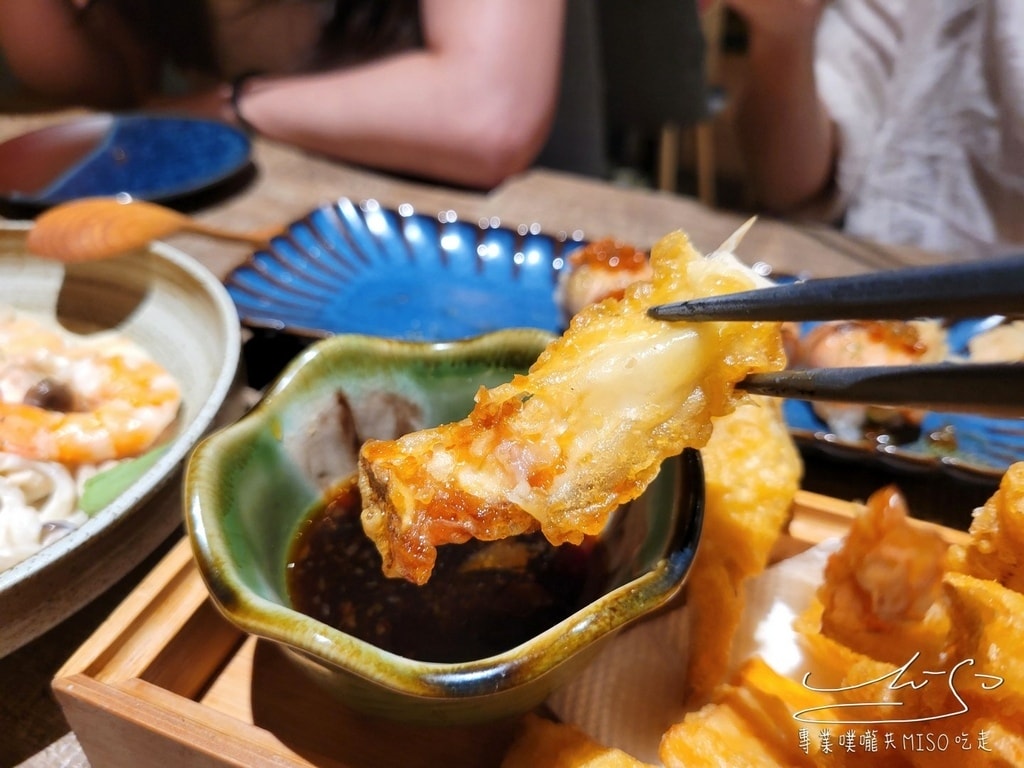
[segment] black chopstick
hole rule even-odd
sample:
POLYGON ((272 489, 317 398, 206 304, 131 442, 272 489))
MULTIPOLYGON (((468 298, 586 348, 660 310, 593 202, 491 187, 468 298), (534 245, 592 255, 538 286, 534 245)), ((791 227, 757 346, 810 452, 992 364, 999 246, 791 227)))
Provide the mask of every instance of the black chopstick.
POLYGON ((906 319, 930 317, 959 318, 1024 313, 1024 255, 950 265, 904 268, 838 278, 819 278, 754 290, 652 306, 647 313, 654 319, 698 321, 719 320, 763 320, 786 321, 849 319, 906 319))
POLYGON ((794 399, 924 408, 933 411, 951 411, 1003 417, 1024 417, 1024 363, 940 363, 924 365, 799 369, 749 375, 738 386, 751 393, 794 399))

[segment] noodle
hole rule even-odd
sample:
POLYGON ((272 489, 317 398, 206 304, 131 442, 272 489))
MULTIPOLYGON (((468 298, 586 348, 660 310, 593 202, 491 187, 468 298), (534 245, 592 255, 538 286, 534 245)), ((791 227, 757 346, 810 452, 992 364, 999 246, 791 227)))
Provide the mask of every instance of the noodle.
POLYGON ((180 388, 170 375, 150 358, 147 351, 122 334, 107 330, 84 337, 67 331, 51 319, 34 317, 0 305, 0 571, 7 569, 82 525, 89 518, 79 504, 87 479, 147 449, 160 439, 175 419, 180 402, 180 388))
POLYGON ((81 525, 88 518, 77 506, 81 488, 70 470, 59 463, 34 460, 9 453, 0 453, 0 570, 11 567, 53 541, 81 525))

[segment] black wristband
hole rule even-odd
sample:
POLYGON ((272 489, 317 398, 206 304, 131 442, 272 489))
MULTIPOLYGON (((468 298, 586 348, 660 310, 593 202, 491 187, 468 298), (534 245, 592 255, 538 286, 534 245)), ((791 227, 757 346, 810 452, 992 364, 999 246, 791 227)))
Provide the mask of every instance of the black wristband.
POLYGON ((240 103, 247 81, 258 74, 257 72, 247 72, 236 77, 230 82, 229 103, 234 118, 238 125, 249 134, 254 134, 258 133, 257 129, 246 119, 242 113, 240 103))

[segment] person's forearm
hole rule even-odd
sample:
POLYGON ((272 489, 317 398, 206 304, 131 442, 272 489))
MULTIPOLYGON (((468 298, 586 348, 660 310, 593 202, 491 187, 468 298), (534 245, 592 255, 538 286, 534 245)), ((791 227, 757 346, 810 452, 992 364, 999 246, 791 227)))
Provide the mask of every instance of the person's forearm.
MULTIPOLYGON (((424 48, 387 56, 358 66, 315 74, 252 78, 236 94, 235 106, 243 121, 260 134, 350 162, 454 184, 489 188, 530 164, 546 141, 558 98, 564 17, 564 0, 420 0, 424 48)), ((161 106, 231 119, 224 87, 174 100, 162 100, 161 106)))
POLYGON ((814 73, 814 51, 813 36, 803 40, 777 40, 754 34, 750 40, 747 81, 737 103, 737 131, 752 186, 760 203, 772 211, 785 212, 810 202, 827 191, 833 180, 836 150, 836 132, 825 107, 818 96, 814 73))
POLYGON ((354 69, 283 79, 254 80, 239 103, 241 112, 260 134, 308 148, 350 162, 472 186, 490 187, 510 174, 528 166, 545 141, 555 103, 538 108, 520 100, 515 87, 490 80, 486 73, 466 71, 456 62, 426 51, 415 51, 354 69))

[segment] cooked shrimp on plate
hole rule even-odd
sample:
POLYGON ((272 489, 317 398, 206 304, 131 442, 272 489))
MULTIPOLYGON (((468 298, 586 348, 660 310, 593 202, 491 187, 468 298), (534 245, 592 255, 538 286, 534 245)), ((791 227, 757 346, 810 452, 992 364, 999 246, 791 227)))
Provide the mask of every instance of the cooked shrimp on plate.
POLYGON ((9 309, 0 309, 0 450, 35 459, 72 464, 93 463, 136 456, 152 446, 175 420, 181 403, 181 389, 175 378, 132 341, 115 332, 103 332, 89 336, 78 336, 9 309))

